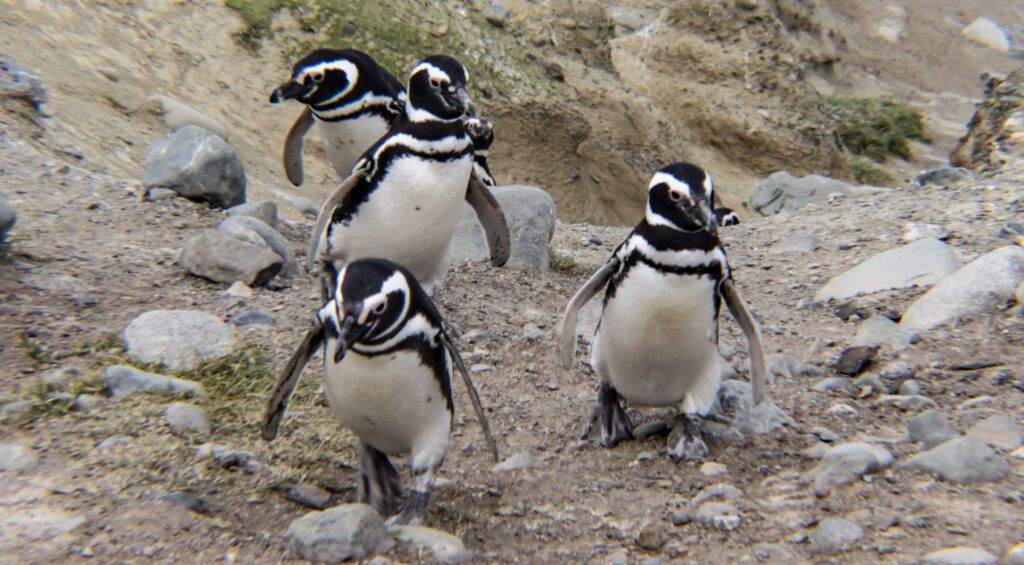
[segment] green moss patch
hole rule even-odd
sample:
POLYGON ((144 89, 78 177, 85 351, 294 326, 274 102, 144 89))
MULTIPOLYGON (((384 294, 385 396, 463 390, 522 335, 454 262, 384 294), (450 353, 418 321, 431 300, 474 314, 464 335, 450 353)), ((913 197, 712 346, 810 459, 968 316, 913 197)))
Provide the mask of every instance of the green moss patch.
POLYGON ((838 124, 840 135, 848 150, 859 155, 865 155, 878 162, 884 162, 891 154, 906 159, 913 157, 909 141, 915 139, 926 142, 930 142, 925 133, 922 113, 917 109, 907 104, 890 99, 832 96, 825 99, 829 113, 838 124))

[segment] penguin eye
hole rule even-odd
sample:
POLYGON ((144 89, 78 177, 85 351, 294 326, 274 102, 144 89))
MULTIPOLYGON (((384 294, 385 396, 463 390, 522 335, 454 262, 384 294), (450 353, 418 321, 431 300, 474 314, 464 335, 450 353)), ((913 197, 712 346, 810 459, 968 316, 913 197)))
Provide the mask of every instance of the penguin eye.
POLYGON ((669 196, 672 201, 677 202, 681 201, 683 197, 683 194, 679 191, 669 191, 669 196))
POLYGON ((375 307, 372 311, 374 314, 379 315, 383 314, 386 310, 387 302, 385 301, 386 302, 382 302, 375 307))
POLYGON ((315 83, 318 84, 322 82, 324 78, 324 73, 317 71, 319 72, 313 72, 308 75, 311 80, 315 83))
POLYGON ((436 78, 431 78, 429 81, 431 86, 436 89, 440 88, 441 84, 440 80, 436 78))

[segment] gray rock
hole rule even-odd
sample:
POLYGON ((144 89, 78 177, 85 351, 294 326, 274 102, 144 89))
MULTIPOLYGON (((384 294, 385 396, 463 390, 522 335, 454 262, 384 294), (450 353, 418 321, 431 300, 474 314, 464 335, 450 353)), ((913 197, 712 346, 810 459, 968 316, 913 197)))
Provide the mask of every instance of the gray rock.
POLYGON ((670 520, 673 526, 680 526, 692 523, 693 519, 693 516, 691 512, 683 510, 672 513, 670 520))
POLYGON ((429 549, 435 558, 441 563, 459 563, 467 561, 473 556, 467 551, 462 540, 452 534, 431 528, 419 526, 399 525, 393 530, 399 541, 412 544, 416 547, 429 549))
POLYGON ((966 316, 995 310, 1013 300, 1015 290, 1024 280, 1024 248, 1016 246, 1005 246, 985 254, 954 272, 914 302, 905 313, 901 321, 903 326, 912 330, 925 331, 966 316))
POLYGON ((935 185, 946 186, 970 179, 972 176, 970 170, 960 167, 954 167, 944 166, 933 169, 923 171, 914 178, 914 183, 922 187, 929 185, 935 185))
POLYGON ((276 320, 268 313, 258 310, 251 310, 242 313, 232 318, 229 323, 237 326, 256 325, 276 326, 276 320))
POLYGON ((291 248, 287 241, 281 234, 264 222, 254 217, 244 216, 232 216, 227 218, 218 226, 218 230, 229 236, 259 244, 259 241, 251 241, 251 233, 255 233, 272 252, 284 259, 284 263, 280 275, 287 277, 291 276, 298 272, 298 266, 291 248))
POLYGON ((793 252, 794 253, 807 253, 812 252, 820 248, 821 244, 820 240, 816 236, 809 234, 800 234, 791 236, 776 244, 771 249, 771 253, 778 254, 793 252))
POLYGON ((389 549, 393 545, 388 536, 383 519, 372 507, 364 504, 347 504, 320 511, 311 512, 293 521, 288 528, 285 537, 288 547, 300 557, 310 561, 334 563, 345 561, 364 559, 389 549))
POLYGON ((965 437, 976 439, 994 448, 1008 451, 1012 451, 1021 445, 1024 434, 1021 428, 1008 414, 996 414, 985 419, 972 426, 966 433, 965 437))
POLYGON ((947 441, 930 450, 918 454, 908 460, 901 462, 898 467, 926 471, 943 480, 959 483, 988 482, 998 481, 1006 477, 1010 471, 1009 464, 981 441, 971 438, 962 437, 947 441))
POLYGON ((699 506, 694 516, 697 522, 707 526, 711 526, 724 531, 731 531, 737 528, 741 519, 738 510, 730 504, 721 502, 705 502, 699 506))
POLYGON ((206 503, 197 493, 190 491, 177 491, 159 497, 157 500, 171 505, 181 507, 200 514, 206 514, 210 509, 206 503))
POLYGON ((704 502, 712 499, 735 500, 743 497, 743 492, 739 489, 726 483, 720 483, 704 488, 694 497, 692 503, 699 506, 704 502))
POLYGON ((227 210, 228 217, 237 216, 246 216, 255 218, 261 221, 271 228, 276 228, 278 217, 277 205, 273 201, 266 200, 262 201, 252 201, 237 205, 227 210))
POLYGON ((282 271, 284 259, 263 245, 241 240, 218 231, 207 229, 189 241, 182 254, 181 263, 190 273, 216 282, 229 283, 241 281, 250 286, 262 286, 282 271))
POLYGON ((206 443, 196 449, 196 456, 201 459, 209 458, 213 458, 220 467, 225 468, 239 468, 248 473, 252 474, 260 471, 264 468, 264 464, 254 455, 248 452, 217 444, 210 443, 206 443))
POLYGON ((321 510, 326 508, 331 496, 328 492, 314 485, 296 484, 283 485, 287 499, 307 507, 321 510))
POLYGON ((17 217, 16 211, 8 199, 0 196, 0 246, 6 241, 6 236, 16 223, 17 217))
POLYGON ((606 8, 606 15, 609 22, 615 26, 614 32, 616 36, 619 36, 639 30, 647 25, 648 21, 642 16, 620 5, 613 5, 606 8))
POLYGON ((829 517, 821 521, 808 535, 812 553, 834 553, 851 549, 864 537, 862 529, 854 523, 841 518, 829 517))
POLYGON ((817 466, 802 477, 801 482, 805 484, 813 484, 815 492, 821 495, 827 494, 837 487, 856 481, 865 474, 874 473, 889 467, 893 461, 893 457, 890 452, 883 448, 862 442, 853 442, 841 444, 831 449, 823 455, 817 466))
POLYGON ((924 557, 924 563, 928 565, 997 565, 998 558, 984 550, 977 548, 959 546, 957 547, 946 548, 928 553, 924 557))
POLYGON ((825 393, 834 390, 838 390, 851 388, 852 386, 850 379, 841 377, 829 377, 816 382, 813 388, 813 391, 825 393))
POLYGON ((922 395, 905 395, 898 394, 894 395, 882 395, 873 403, 878 406, 894 405, 905 411, 917 411, 928 408, 934 408, 938 405, 934 400, 922 395))
POLYGON ((74 409, 85 413, 90 413, 100 409, 106 403, 106 399, 100 395, 83 394, 76 396, 74 404, 74 409))
POLYGON ((822 371, 816 367, 805 363, 797 357, 789 354, 770 354, 767 359, 767 369, 769 375, 774 375, 778 377, 795 379, 800 378, 813 378, 822 376, 822 371))
POLYGON ((910 242, 922 239, 933 238, 944 241, 948 239, 950 235, 949 231, 943 227, 935 224, 924 224, 913 222, 905 224, 904 232, 901 238, 905 241, 910 242))
POLYGON ((493 2, 485 9, 484 16, 487 21, 496 27, 503 28, 510 16, 510 10, 504 5, 498 2, 493 2))
POLYGON ((151 106, 154 111, 163 117, 165 124, 172 130, 176 130, 185 126, 191 125, 208 130, 212 133, 226 140, 228 136, 227 130, 220 122, 185 104, 170 97, 158 94, 153 94, 147 98, 146 103, 151 106))
POLYGON ((898 392, 899 395, 908 396, 914 396, 921 395, 922 391, 921 384, 912 378, 901 383, 898 392))
POLYGON ((134 368, 122 365, 116 365, 105 368, 103 375, 103 382, 111 396, 117 398, 140 392, 171 394, 181 394, 194 397, 204 397, 204 392, 201 385, 194 381, 145 372, 134 368))
POLYGON ((774 173, 756 187, 748 200, 756 211, 765 216, 773 215, 785 210, 796 210, 811 203, 826 201, 830 194, 864 194, 881 192, 887 190, 878 187, 856 186, 840 181, 818 175, 810 175, 799 178, 785 171, 774 173))
POLYGON ((908 434, 911 442, 923 442, 922 451, 926 451, 956 436, 946 418, 940 412, 930 410, 916 415, 908 420, 908 434))
POLYGON ((541 463, 527 451, 521 451, 509 457, 503 461, 493 466, 491 471, 496 473, 519 471, 517 470, 539 467, 541 463))
POLYGON ((835 432, 827 428, 821 426, 812 427, 811 433, 824 442, 832 443, 836 443, 842 440, 842 436, 835 432))
POLYGON ((1003 559, 1003 565, 1024 565, 1024 543, 1020 543, 1009 549, 1003 559))
POLYGON ((245 202, 246 182, 244 166, 241 160, 226 141, 212 132, 194 125, 187 125, 177 130, 154 146, 145 159, 143 182, 147 189, 160 188, 170 188, 187 198, 208 203, 221 208, 229 208, 245 202))
POLYGON ((864 370, 874 357, 879 350, 879 346, 856 346, 846 348, 842 351, 834 366, 835 370, 839 373, 854 376, 864 370))
POLYGON ((0 53, 0 98, 19 99, 27 102, 45 116, 42 105, 47 102, 48 96, 43 84, 34 73, 19 64, 6 54, 0 53))
POLYGON ((166 200, 178 196, 177 192, 171 189, 165 188, 154 188, 146 192, 146 198, 148 201, 155 202, 166 200))
POLYGON ((1006 31, 998 24, 994 21, 986 17, 979 17, 961 30, 961 34, 964 38, 994 50, 1005 53, 1009 52, 1010 44, 1010 40, 1006 31))
POLYGON ((859 328, 851 343, 854 346, 863 346, 884 345, 895 351, 901 351, 910 346, 915 334, 910 330, 884 316, 876 314, 864 321, 859 328))
POLYGON ((180 402, 174 402, 165 409, 164 416, 166 423, 174 435, 181 436, 191 432, 204 436, 209 436, 211 432, 211 427, 209 419, 205 411, 201 408, 191 404, 180 402))
POLYGON ((741 433, 751 432, 758 434, 765 434, 780 428, 785 425, 792 425, 794 422, 791 417, 778 407, 768 398, 755 407, 753 403, 752 387, 749 383, 730 379, 721 383, 715 403, 711 409, 711 413, 724 415, 731 419, 730 427, 733 431, 741 433))
POLYGON ((147 364, 158 364, 176 372, 190 371, 202 363, 219 359, 231 353, 234 346, 231 329, 218 318, 204 312, 188 310, 154 310, 139 315, 124 329, 124 338, 128 354, 137 362, 147 364))
MULTIPOLYGON (((549 261, 549 247, 555 225, 555 203, 549 194, 540 188, 521 185, 491 187, 505 214, 509 227, 511 242, 511 254, 507 267, 534 272, 547 272, 549 261)), ((453 239, 454 259, 470 261, 479 261, 489 259, 489 253, 483 231, 472 209, 468 204, 464 204, 460 219, 453 239)))
POLYGON ((129 438, 123 435, 116 434, 109 437, 97 445, 97 450, 102 451, 112 450, 129 446, 131 442, 129 438))
POLYGON ((928 286, 936 283, 957 270, 959 263, 952 250, 948 245, 934 238, 928 238, 912 242, 903 246, 880 253, 872 257, 831 280, 816 293, 814 300, 845 299, 861 294, 872 293, 884 290, 920 286, 928 286))
POLYGON ((319 211, 319 207, 315 205, 307 199, 287 191, 272 188, 271 191, 275 196, 283 200, 303 214, 314 218, 318 216, 319 211))
POLYGON ((0 422, 7 423, 16 422, 28 417, 31 412, 36 408, 37 404, 36 400, 26 399, 11 402, 4 404, 0 411, 0 422))
POLYGON ((17 443, 7 443, 0 446, 0 471, 7 472, 21 472, 30 470, 36 467, 39 463, 39 457, 36 451, 30 447, 17 443))

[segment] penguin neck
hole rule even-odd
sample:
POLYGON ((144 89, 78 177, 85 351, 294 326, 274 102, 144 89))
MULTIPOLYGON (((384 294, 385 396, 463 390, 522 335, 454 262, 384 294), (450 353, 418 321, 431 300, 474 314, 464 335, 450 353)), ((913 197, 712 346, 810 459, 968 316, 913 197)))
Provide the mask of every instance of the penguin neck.
POLYGON ((635 228, 631 236, 638 236, 645 240, 651 247, 660 251, 701 251, 708 252, 720 246, 718 238, 706 230, 687 231, 663 224, 653 224, 645 218, 635 228))

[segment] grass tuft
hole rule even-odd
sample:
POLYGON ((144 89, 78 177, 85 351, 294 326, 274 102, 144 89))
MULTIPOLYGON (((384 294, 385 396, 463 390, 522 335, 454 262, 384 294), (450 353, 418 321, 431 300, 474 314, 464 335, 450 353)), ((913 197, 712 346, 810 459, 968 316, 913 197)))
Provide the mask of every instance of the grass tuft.
POLYGON ((896 178, 885 169, 869 159, 859 158, 853 158, 851 162, 855 180, 861 184, 886 187, 893 187, 897 185, 896 178))
POLYGON ((925 142, 930 142, 924 131, 923 115, 919 110, 905 103, 889 99, 831 96, 825 98, 828 111, 838 125, 840 135, 848 150, 859 155, 865 155, 878 162, 884 162, 891 154, 907 160, 913 156, 909 141, 915 139, 925 142))

